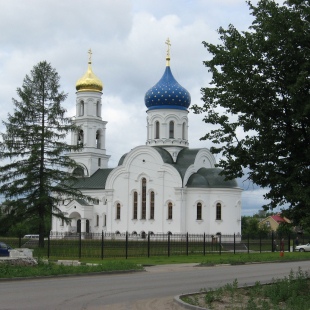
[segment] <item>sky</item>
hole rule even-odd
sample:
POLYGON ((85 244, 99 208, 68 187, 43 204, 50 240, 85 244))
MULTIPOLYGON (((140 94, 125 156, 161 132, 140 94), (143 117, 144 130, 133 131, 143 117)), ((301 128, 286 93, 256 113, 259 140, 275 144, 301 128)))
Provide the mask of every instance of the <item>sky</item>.
MULTIPOLYGON (((148 89, 155 85, 164 73, 166 50, 165 40, 169 37, 171 44, 171 69, 176 80, 191 93, 192 104, 203 105, 200 89, 208 85, 212 77, 202 62, 211 57, 201 42, 219 43, 218 27, 227 28, 231 23, 240 31, 248 29, 253 19, 245 0, 64 0, 60 1, 50 0, 0 0, 0 121, 0 132, 4 130, 2 123, 14 109, 12 98, 18 99, 16 88, 22 86, 24 78, 38 62, 46 60, 60 75, 61 90, 69 95, 63 105, 67 110, 67 116, 75 116, 75 83, 86 72, 88 59, 88 49, 92 49, 92 69, 104 84, 102 99, 102 119, 108 122, 106 133, 106 151, 110 156, 109 167, 115 167, 122 155, 138 145, 144 145, 146 141, 146 108, 144 104, 144 96, 148 89)), ((263 198, 265 190, 247 182, 239 181, 239 186, 244 188, 242 203, 242 215, 254 215, 266 202, 263 198)), ((212 147, 211 141, 199 141, 208 130, 208 125, 202 121, 202 115, 196 115, 189 111, 189 143, 191 148, 212 147)))

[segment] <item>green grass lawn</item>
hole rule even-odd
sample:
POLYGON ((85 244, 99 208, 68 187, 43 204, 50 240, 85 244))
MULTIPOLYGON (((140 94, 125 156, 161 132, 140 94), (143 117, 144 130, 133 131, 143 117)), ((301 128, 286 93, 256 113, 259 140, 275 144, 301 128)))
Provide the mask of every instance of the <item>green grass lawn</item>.
MULTIPOLYGON (((147 265, 173 264, 188 263, 192 263, 212 265, 223 264, 238 264, 256 262, 283 261, 310 260, 310 253, 302 252, 286 252, 282 258, 278 252, 267 252, 265 253, 241 253, 235 254, 231 253, 213 254, 208 254, 204 256, 198 255, 192 255, 188 256, 184 255, 172 256, 168 257, 166 256, 148 257, 150 258, 144 257, 129 258, 125 260, 136 264, 147 265)), ((98 263, 103 262, 113 261, 116 259, 96 259, 90 258, 88 259, 84 258, 79 261, 83 262, 98 263)))
MULTIPOLYGON (((106 272, 132 270, 142 270, 144 266, 166 264, 195 263, 209 266, 221 264, 242 264, 254 262, 290 261, 303 260, 310 260, 310 253, 288 252, 282 257, 280 257, 279 252, 269 253, 241 253, 235 254, 231 253, 213 254, 209 254, 204 256, 198 255, 193 255, 189 256, 183 255, 167 257, 165 256, 149 257, 140 257, 124 259, 119 259, 111 258, 107 259, 91 258, 84 258, 80 260, 82 266, 69 266, 59 265, 55 263, 59 258, 55 257, 46 263, 46 258, 42 257, 38 259, 39 265, 32 267, 18 267, 5 264, 0 264, 0 278, 29 277, 46 276, 66 274, 75 274, 95 272, 106 272), (94 265, 86 265, 88 264, 96 264, 94 265)), ((72 260, 77 258, 67 257, 65 259, 72 260)), ((63 260, 64 258, 60 257, 59 259, 63 260)))

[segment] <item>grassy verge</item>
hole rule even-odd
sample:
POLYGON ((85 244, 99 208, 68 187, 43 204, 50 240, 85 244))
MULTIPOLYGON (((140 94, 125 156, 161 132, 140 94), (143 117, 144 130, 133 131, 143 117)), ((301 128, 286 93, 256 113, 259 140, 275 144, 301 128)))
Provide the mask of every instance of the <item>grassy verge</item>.
MULTIPOLYGON (((0 264, 0 278, 28 277, 45 276, 68 274, 75 274, 95 272, 105 272, 131 270, 141 270, 143 265, 177 264, 184 263, 194 263, 211 266, 221 264, 241 264, 257 262, 287 261, 306 260, 310 259, 310 253, 287 253, 282 257, 280 257, 279 252, 273 253, 257 253, 223 254, 209 254, 205 256, 198 255, 184 256, 170 256, 172 257, 161 256, 148 258, 142 257, 123 259, 104 259, 84 258, 79 261, 83 264, 80 266, 65 266, 54 263, 57 259, 57 257, 53 257, 48 264, 44 263, 39 259, 39 265, 32 267, 23 267, 11 266, 4 264, 0 264), (94 266, 86 265, 87 263, 92 264, 97 264, 94 266)), ((75 259, 70 256, 65 259, 75 259)), ((64 259, 62 256, 60 259, 64 259)))
MULTIPOLYGON (((229 264, 240 264, 256 262, 283 261, 310 260, 310 253, 304 252, 290 252, 285 253, 281 258, 279 252, 267 252, 265 253, 242 253, 234 254, 230 253, 214 254, 209 254, 204 256, 200 255, 192 255, 188 256, 184 255, 172 256, 169 257, 165 256, 149 257, 151 258, 143 257, 129 258, 123 260, 137 264, 144 265, 178 264, 185 263, 194 263, 206 265, 229 264)), ((81 262, 98 263, 112 261, 115 259, 98 259, 88 258, 90 259, 84 258, 80 260, 81 262)))
POLYGON ((11 266, 4 263, 0 264, 0 278, 9 278, 30 277, 51 276, 60 275, 79 274, 88 273, 109 272, 118 271, 141 270, 143 269, 143 267, 134 263, 123 260, 124 261, 116 261, 102 262, 99 264, 94 265, 90 265, 82 264, 78 266, 68 265, 70 266, 57 264, 54 262, 44 262, 40 259, 37 266, 11 266))
POLYGON ((289 275, 283 279, 275 279, 271 284, 263 285, 258 282, 253 286, 248 288, 238 288, 238 284, 237 280, 218 289, 191 295, 183 296, 180 298, 186 303, 197 306, 210 309, 223 309, 238 310, 236 309, 251 310, 259 309, 262 310, 278 309, 297 310, 309 310, 310 294, 309 296, 310 282, 309 275, 300 269, 295 275, 291 270, 289 275))

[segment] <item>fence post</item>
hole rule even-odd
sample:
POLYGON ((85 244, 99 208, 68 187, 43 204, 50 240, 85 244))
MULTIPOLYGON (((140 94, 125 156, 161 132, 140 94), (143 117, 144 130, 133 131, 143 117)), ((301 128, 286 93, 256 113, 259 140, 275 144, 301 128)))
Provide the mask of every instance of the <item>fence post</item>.
POLYGON ((48 243, 47 256, 49 259, 50 255, 50 234, 48 234, 48 243))
POLYGON ((148 235, 148 259, 150 256, 150 232, 148 235))
POLYGON ((248 255, 249 253, 250 248, 249 250, 250 247, 250 240, 249 242, 250 238, 250 234, 248 234, 248 255))
POLYGON ((271 237, 271 244, 272 252, 276 251, 275 250, 274 248, 275 244, 274 246, 274 240, 273 242, 274 238, 274 233, 272 230, 271 237))
POLYGON ((188 232, 187 231, 186 240, 186 254, 188 257, 188 253, 189 243, 188 232))
POLYGON ((205 257, 205 253, 206 251, 205 252, 206 248, 206 235, 204 232, 203 246, 203 252, 205 257))
POLYGON ((79 258, 81 258, 81 254, 82 240, 81 235, 82 237, 82 233, 80 231, 79 236, 79 258))
POLYGON ((221 233, 219 236, 219 242, 220 240, 219 245, 219 253, 221 256, 221 246, 222 242, 221 241, 221 235, 222 237, 221 233))
POLYGON ((236 249, 235 248, 236 244, 235 233, 234 234, 234 255, 236 251, 235 252, 236 249))
POLYGON ((261 233, 259 234, 260 240, 259 238, 260 242, 260 254, 262 251, 262 234, 261 233))
POLYGON ((288 233, 288 252, 290 252, 290 233, 288 233))
POLYGON ((170 233, 168 233, 168 257, 170 257, 170 233))
POLYGON ((101 242, 101 259, 103 259, 104 255, 104 234, 102 229, 101 242))
POLYGON ((19 248, 21 248, 21 236, 19 236, 19 248))
POLYGON ((126 256, 126 260, 128 257, 128 231, 126 231, 126 250, 125 254, 126 256))

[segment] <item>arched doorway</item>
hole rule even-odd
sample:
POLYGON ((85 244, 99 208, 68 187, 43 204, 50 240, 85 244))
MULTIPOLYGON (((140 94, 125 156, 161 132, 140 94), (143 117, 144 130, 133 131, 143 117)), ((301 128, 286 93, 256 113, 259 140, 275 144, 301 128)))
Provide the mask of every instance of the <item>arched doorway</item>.
MULTIPOLYGON (((77 222, 77 233, 81 233, 81 219, 78 219, 77 222)), ((86 219, 86 233, 89 233, 89 221, 90 220, 86 219)))

